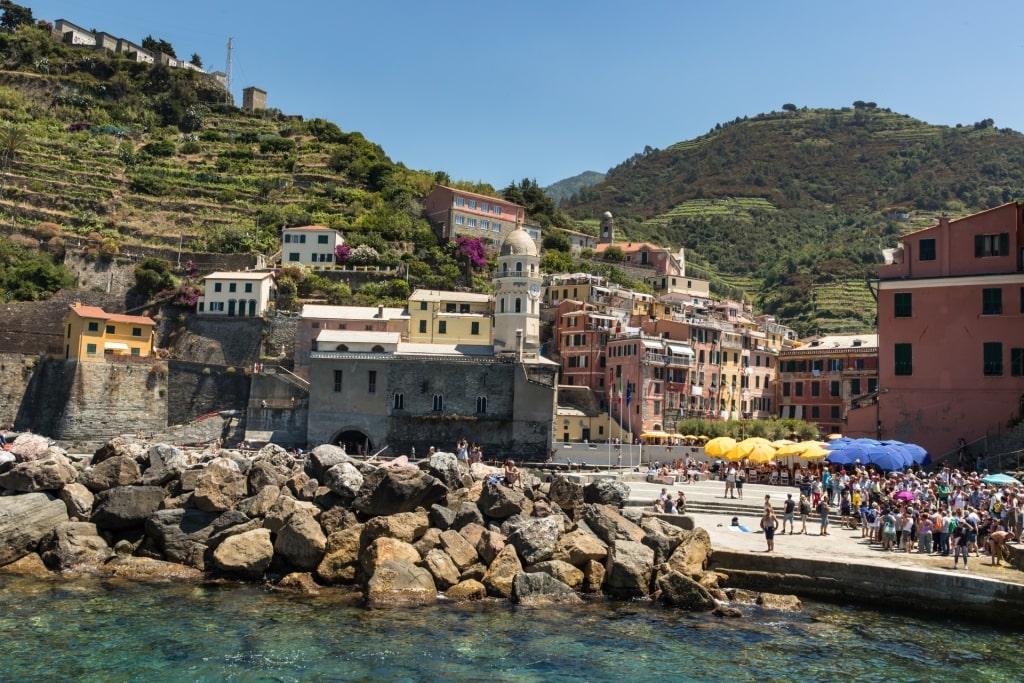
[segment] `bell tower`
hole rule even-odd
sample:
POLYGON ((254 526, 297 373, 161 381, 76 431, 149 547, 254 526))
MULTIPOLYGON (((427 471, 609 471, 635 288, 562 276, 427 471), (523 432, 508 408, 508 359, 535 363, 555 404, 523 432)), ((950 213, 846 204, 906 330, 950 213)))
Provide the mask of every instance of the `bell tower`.
POLYGON ((614 243, 615 237, 615 226, 613 217, 611 211, 606 211, 602 216, 600 224, 600 233, 598 243, 603 244, 610 244, 614 243))
POLYGON ((506 237, 499 250, 497 271, 494 277, 495 300, 493 339, 494 353, 538 353, 540 344, 539 312, 542 279, 540 275, 538 249, 533 239, 520 225, 506 237))

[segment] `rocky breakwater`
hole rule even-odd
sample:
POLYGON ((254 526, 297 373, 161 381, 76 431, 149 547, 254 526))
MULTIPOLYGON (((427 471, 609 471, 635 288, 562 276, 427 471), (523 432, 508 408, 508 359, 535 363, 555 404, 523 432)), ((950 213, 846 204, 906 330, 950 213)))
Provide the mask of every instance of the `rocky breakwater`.
MULTIPOLYGON (((22 437, 0 463, 0 562, 20 570, 108 575, 154 580, 227 578, 263 581, 276 588, 315 593, 325 586, 346 585, 359 589, 368 605, 431 603, 437 600, 507 599, 518 604, 571 603, 587 595, 654 599, 683 608, 739 616, 737 605, 753 596, 720 589, 721 575, 706 569, 711 550, 709 535, 680 516, 678 526, 635 510, 619 509, 629 492, 621 482, 605 481, 583 486, 560 477, 544 483, 527 474, 523 491, 487 481, 494 469, 478 464, 467 469, 452 454, 440 453, 414 466, 403 459, 382 463, 356 461, 336 446, 318 446, 303 460, 272 444, 251 455, 218 448, 186 452, 170 445, 111 440, 90 457, 75 459, 38 437, 22 437)), ((798 601, 764 597, 761 602, 778 608, 799 606, 798 601)))

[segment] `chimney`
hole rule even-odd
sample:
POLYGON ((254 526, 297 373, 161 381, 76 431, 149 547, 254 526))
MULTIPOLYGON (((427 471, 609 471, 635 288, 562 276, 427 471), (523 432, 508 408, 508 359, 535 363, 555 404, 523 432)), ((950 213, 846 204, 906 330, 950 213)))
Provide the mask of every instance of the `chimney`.
POLYGON ((379 305, 378 308, 377 318, 382 319, 383 319, 383 315, 384 307, 383 305, 379 305))

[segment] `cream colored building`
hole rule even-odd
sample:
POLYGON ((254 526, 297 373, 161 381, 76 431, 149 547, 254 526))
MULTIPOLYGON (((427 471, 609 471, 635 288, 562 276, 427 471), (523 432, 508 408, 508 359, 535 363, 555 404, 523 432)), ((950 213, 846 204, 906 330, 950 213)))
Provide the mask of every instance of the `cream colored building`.
POLYGON ((486 294, 417 289, 409 298, 409 341, 413 343, 429 343, 491 345, 492 323, 491 313, 492 299, 486 294))
POLYGON ((270 303, 276 296, 274 285, 273 273, 269 272, 214 272, 204 278, 204 294, 198 298, 197 311, 200 315, 235 317, 252 317, 264 315, 269 309, 270 303))
POLYGON ((282 239, 281 264, 285 266, 290 265, 299 265, 318 270, 333 268, 336 264, 336 249, 344 243, 344 238, 338 231, 322 226, 312 226, 285 228, 282 232, 282 239))

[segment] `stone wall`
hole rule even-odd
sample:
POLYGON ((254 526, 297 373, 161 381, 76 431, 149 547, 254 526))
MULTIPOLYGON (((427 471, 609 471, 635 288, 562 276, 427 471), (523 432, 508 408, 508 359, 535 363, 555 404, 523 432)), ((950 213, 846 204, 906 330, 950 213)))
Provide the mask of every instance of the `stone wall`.
POLYGON ((230 372, 226 366, 212 365, 172 359, 169 363, 167 423, 173 425, 183 424, 208 413, 235 410, 244 415, 249 397, 250 381, 247 366, 243 365, 230 372))
POLYGON ((51 436, 66 441, 102 441, 120 434, 134 434, 140 430, 149 432, 161 429, 166 425, 168 398, 166 367, 163 363, 142 359, 134 361, 77 362, 63 361, 67 368, 65 373, 70 382, 63 411, 51 436))
POLYGON ((251 367, 260 357, 264 335, 264 322, 262 318, 226 318, 198 317, 192 316, 186 322, 184 330, 178 333, 173 343, 172 358, 187 359, 196 363, 236 367, 239 371, 251 367))
POLYGON ((30 430, 50 437, 54 433, 68 395, 67 363, 62 360, 45 360, 36 355, 10 354, 0 354, 0 425, 20 431, 30 430))

